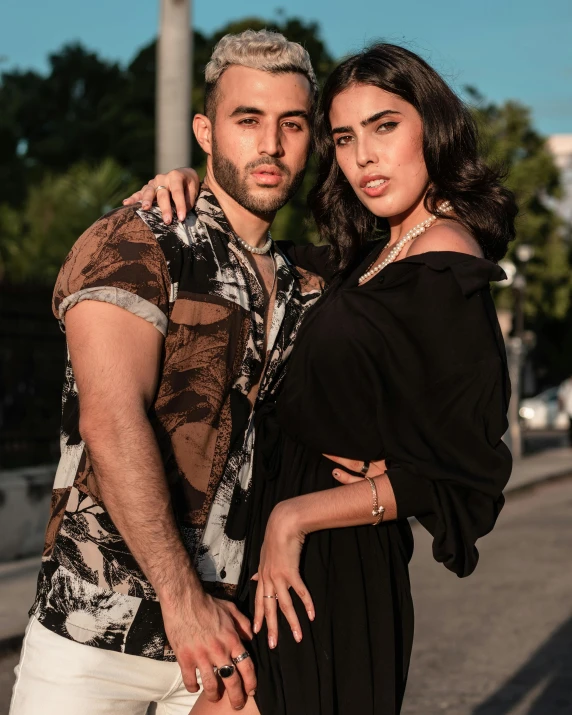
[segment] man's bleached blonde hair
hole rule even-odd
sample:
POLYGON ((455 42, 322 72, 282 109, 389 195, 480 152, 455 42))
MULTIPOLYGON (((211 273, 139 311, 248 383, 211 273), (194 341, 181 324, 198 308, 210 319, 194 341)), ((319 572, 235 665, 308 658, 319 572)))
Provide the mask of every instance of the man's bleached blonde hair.
POLYGON ((308 52, 298 43, 292 42, 280 33, 264 30, 247 30, 238 34, 227 34, 218 42, 205 69, 205 115, 214 116, 218 83, 225 70, 234 65, 242 66, 277 74, 293 72, 303 74, 310 82, 313 101, 318 95, 318 84, 308 52))

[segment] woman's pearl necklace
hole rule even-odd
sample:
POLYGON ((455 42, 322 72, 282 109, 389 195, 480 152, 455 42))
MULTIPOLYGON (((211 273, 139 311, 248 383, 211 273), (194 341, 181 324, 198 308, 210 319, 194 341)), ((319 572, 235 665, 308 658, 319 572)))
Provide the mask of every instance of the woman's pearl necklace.
MULTIPOLYGON (((437 219, 438 215, 431 215, 430 217, 413 228, 394 245, 390 252, 384 260, 376 266, 374 266, 375 262, 369 268, 358 280, 358 284, 363 282, 367 279, 376 274, 388 265, 395 261, 401 252, 406 243, 411 241, 426 231, 437 219)), ((452 206, 448 200, 438 207, 438 213, 446 213, 452 210, 452 206)))
POLYGON ((272 238, 270 232, 268 232, 268 240, 262 247, 258 247, 252 246, 238 236, 236 236, 240 246, 253 254, 257 254, 261 255, 265 254, 269 252, 272 246, 272 238))

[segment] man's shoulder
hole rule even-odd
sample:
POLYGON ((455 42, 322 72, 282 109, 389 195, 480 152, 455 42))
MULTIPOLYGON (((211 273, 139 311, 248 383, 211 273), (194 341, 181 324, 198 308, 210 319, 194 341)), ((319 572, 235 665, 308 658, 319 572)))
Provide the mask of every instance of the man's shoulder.
POLYGON ((87 228, 74 245, 78 249, 83 245, 95 247, 107 243, 118 243, 124 241, 151 243, 155 242, 154 234, 146 223, 141 218, 138 212, 138 206, 129 206, 116 208, 103 215, 87 228))
POLYGON ((138 214, 138 206, 118 208, 99 218, 77 240, 63 264, 57 279, 54 291, 54 310, 61 320, 60 305, 67 297, 90 290, 93 300, 95 292, 105 287, 137 294, 152 302, 163 305, 171 282, 167 260, 153 233, 138 214))

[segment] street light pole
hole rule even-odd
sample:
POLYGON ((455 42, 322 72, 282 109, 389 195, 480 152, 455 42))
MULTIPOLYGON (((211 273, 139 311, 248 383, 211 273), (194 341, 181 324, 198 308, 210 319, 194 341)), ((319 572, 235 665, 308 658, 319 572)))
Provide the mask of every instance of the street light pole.
POLYGON ((156 169, 158 173, 164 173, 177 167, 190 165, 191 157, 191 138, 190 134, 191 102, 192 35, 191 26, 191 0, 160 0, 160 29, 157 44, 156 123, 156 169))

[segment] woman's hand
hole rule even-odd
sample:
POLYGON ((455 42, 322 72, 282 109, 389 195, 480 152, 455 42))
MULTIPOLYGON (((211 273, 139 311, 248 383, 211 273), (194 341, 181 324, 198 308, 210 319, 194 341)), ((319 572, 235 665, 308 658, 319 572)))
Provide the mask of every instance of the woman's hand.
POLYGON ((170 224, 172 220, 172 213, 171 198, 174 202, 179 220, 183 221, 188 213, 195 205, 199 192, 200 180, 196 171, 191 168, 178 168, 166 174, 158 174, 146 185, 123 201, 123 205, 131 205, 141 202, 143 210, 149 210, 155 198, 160 209, 165 223, 170 224))
MULTIPOLYGON (((385 460, 369 462, 369 467, 363 476, 357 476, 337 468, 332 473, 334 478, 342 484, 350 484, 361 481, 367 476, 371 478, 382 475, 386 472, 386 467, 385 460)), ((354 472, 361 473, 364 466, 364 460, 355 460, 324 454, 323 456, 332 461, 354 472)))
POLYGON ((310 620, 314 620, 315 612, 312 599, 299 573, 300 557, 306 534, 296 525, 296 500, 292 499, 280 503, 273 509, 266 528, 265 537, 261 552, 258 574, 253 578, 258 581, 255 601, 254 632, 259 633, 264 617, 266 619, 270 649, 276 647, 278 640, 278 629, 277 604, 289 623, 296 642, 302 641, 302 630, 288 588, 293 589, 303 602, 310 620))

